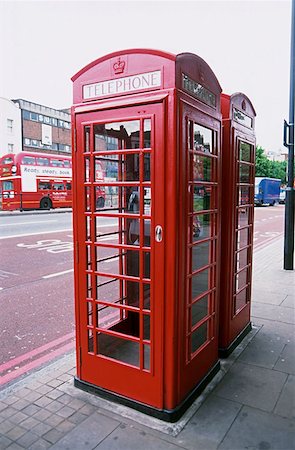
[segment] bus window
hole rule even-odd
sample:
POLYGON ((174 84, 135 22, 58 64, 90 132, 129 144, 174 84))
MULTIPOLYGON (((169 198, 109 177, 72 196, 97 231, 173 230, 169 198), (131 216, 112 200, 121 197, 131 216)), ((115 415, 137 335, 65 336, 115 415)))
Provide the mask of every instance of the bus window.
POLYGON ((53 183, 53 190, 60 190, 58 191, 64 190, 64 184, 62 183, 53 183))
POLYGON ((72 188, 71 187, 71 183, 66 183, 66 190, 71 190, 72 188))
POLYGON ((13 158, 9 157, 4 158, 1 162, 1 163, 5 165, 6 164, 12 164, 13 162, 13 158))
POLYGON ((12 190, 14 189, 13 185, 13 181, 3 181, 3 190, 12 190))
POLYGON ((24 158, 23 156, 22 163, 24 164, 31 165, 35 165, 35 158, 30 156, 25 156, 24 158))
POLYGON ((45 166, 49 166, 49 160, 48 158, 40 157, 38 158, 37 159, 37 165, 45 166))
POLYGON ((69 160, 64 160, 64 167, 70 167, 71 165, 69 160))
POLYGON ((55 167, 63 167, 64 165, 64 164, 62 160, 58 160, 52 159, 51 161, 51 165, 55 167))
POLYGON ((39 181, 38 186, 39 190, 50 190, 51 188, 51 183, 49 182, 45 182, 39 181))

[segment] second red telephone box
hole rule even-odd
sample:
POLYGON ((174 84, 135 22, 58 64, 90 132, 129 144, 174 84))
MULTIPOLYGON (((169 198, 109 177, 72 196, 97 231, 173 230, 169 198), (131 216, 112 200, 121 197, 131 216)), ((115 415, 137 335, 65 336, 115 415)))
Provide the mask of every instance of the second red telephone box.
POLYGON ((222 153, 222 224, 220 302, 219 351, 221 356, 228 356, 251 329, 250 316, 250 309, 252 274, 252 269, 254 210, 255 160, 255 135, 254 131, 255 111, 249 98, 240 92, 231 96, 222 94, 221 103, 223 126, 222 153))
POLYGON ((111 54, 94 61, 73 77, 74 85, 73 127, 75 281, 77 339, 77 370, 76 385, 172 422, 178 418, 219 369, 218 354, 218 312, 220 220, 220 140, 221 126, 220 97, 221 89, 216 77, 206 62, 196 55, 188 53, 173 55, 155 50, 134 49, 111 54))

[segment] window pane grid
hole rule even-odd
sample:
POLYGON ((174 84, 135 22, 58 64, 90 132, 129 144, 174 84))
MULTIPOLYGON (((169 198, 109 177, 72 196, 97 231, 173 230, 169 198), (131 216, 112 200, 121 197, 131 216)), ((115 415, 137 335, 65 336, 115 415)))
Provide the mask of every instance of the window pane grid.
POLYGON ((153 348, 151 340, 153 323, 151 313, 151 287, 150 258, 151 252, 150 239, 152 195, 151 167, 153 163, 151 142, 153 138, 151 118, 138 118, 120 123, 89 125, 84 134, 85 161, 84 200, 86 215, 85 219, 86 271, 87 283, 86 297, 92 299, 87 305, 89 351, 102 357, 106 357, 148 371, 152 370, 152 360, 153 348), (101 228, 103 218, 110 218, 110 227, 101 228), (135 201, 130 208, 131 193, 135 201), (132 234, 137 233, 137 238, 131 239, 132 234), (94 261, 96 265, 95 270, 91 270, 94 261), (99 195, 101 200, 98 206, 97 201, 99 195), (93 308, 98 312, 94 315, 93 308))
POLYGON ((209 324, 215 314, 215 294, 216 288, 215 284, 217 216, 218 210, 218 164, 216 132, 188 120, 186 129, 188 133, 187 141, 188 145, 187 168, 188 205, 187 222, 187 324, 186 330, 187 342, 186 358, 188 363, 207 344, 212 328, 209 324))

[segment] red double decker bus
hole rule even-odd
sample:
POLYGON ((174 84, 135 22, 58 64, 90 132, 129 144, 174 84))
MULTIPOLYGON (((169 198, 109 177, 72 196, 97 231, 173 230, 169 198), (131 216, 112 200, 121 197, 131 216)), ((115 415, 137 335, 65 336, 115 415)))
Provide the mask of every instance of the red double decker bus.
POLYGON ((49 209, 59 207, 72 207, 72 166, 71 157, 50 154, 27 152, 22 152, 17 154, 6 154, 0 158, 0 209, 5 210, 44 209, 49 209))

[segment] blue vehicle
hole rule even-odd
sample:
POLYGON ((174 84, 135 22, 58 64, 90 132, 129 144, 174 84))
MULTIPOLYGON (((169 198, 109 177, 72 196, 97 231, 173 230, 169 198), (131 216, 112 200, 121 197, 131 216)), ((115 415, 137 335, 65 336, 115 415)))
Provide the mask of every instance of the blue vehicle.
POLYGON ((268 204, 273 207, 276 203, 278 204, 280 200, 280 192, 281 180, 279 179, 263 177, 255 177, 255 188, 254 205, 261 205, 268 204))

